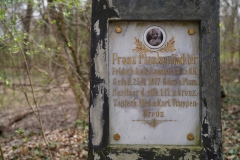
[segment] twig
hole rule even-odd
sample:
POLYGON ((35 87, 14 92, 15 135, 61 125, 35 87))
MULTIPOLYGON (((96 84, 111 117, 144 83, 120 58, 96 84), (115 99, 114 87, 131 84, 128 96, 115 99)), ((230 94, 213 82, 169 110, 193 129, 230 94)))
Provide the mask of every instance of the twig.
MULTIPOLYGON (((53 160, 53 158, 50 150, 49 145, 46 138, 45 133, 43 126, 42 121, 40 114, 38 105, 34 91, 32 83, 32 80, 30 74, 30 70, 28 65, 26 56, 22 47, 21 44, 20 45, 18 41, 16 42, 18 46, 19 47, 24 60, 25 66, 26 64, 27 77, 29 81, 33 98, 34 103, 36 107, 36 109, 35 111, 29 100, 28 95, 24 91, 23 89, 24 94, 25 97, 29 106, 32 110, 36 117, 41 127, 42 134, 44 142, 46 143, 47 149, 49 153, 51 160, 53 160)), ((15 64, 14 60, 10 52, 9 54, 11 59, 13 63, 15 69, 17 73, 18 81, 19 79, 20 84, 22 83, 20 79, 20 76, 17 70, 17 68, 15 64)), ((5 24, 4 25, 4 26, 13 37, 16 37, 13 34, 5 24)), ((23 88, 23 86, 21 86, 22 90, 23 88)), ((18 36, 17 38, 19 38, 18 36)))
MULTIPOLYGON (((30 75, 30 71, 27 61, 26 57, 20 45, 18 44, 22 51, 22 53, 21 51, 23 58, 24 56, 24 61, 26 65, 27 71, 27 76, 29 80, 32 93, 33 97, 33 100, 35 105, 37 109, 38 116, 37 117, 41 127, 42 133, 43 138, 46 144, 49 154, 49 155, 51 158, 53 160, 53 159, 48 143, 46 138, 45 133, 43 126, 42 121, 39 110, 38 107, 39 109, 38 105, 34 91, 32 83, 32 80, 30 75)), ((27 98, 27 94, 25 94, 26 99, 27 98)), ((30 104, 29 100, 28 103, 30 104)), ((31 108, 33 108, 32 106, 31 108)))
POLYGON ((0 156, 1 160, 5 160, 2 149, 1 144, 1 138, 0 141, 0 150, 1 158, 0 156))
POLYGON ((236 111, 231 114, 236 114, 240 113, 240 110, 236 111))

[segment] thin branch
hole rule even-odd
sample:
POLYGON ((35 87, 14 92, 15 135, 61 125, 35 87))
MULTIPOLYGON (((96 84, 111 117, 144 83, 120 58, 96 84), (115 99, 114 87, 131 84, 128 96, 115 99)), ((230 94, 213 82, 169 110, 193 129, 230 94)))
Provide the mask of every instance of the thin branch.
MULTIPOLYGON (((45 132, 43 126, 41 117, 39 112, 38 105, 35 94, 33 89, 32 80, 30 74, 30 70, 27 62, 26 55, 25 56, 24 51, 22 47, 19 43, 20 42, 16 42, 18 46, 20 49, 22 55, 24 59, 24 62, 26 66, 27 74, 28 79, 31 86, 30 85, 31 89, 31 92, 33 96, 33 100, 36 107, 37 111, 33 109, 33 108, 29 100, 28 96, 25 91, 24 94, 24 95, 26 99, 28 104, 30 107, 34 112, 34 113, 40 124, 43 138, 44 142, 45 141, 51 160, 53 160, 53 158, 48 144, 47 141, 45 134, 45 132)), ((9 30, 7 26, 5 26, 5 27, 12 36, 15 37, 11 31, 9 30)), ((17 76, 21 84, 20 76, 18 73, 17 76)), ((10 55, 13 62, 15 64, 13 59, 11 55, 11 53, 8 55, 10 55)), ((16 65, 14 65, 15 70, 17 70, 16 65)), ((21 37, 16 37, 19 38, 21 37)), ((22 87, 23 89, 23 86, 22 87)))
POLYGON ((41 46, 40 48, 40 46, 35 40, 32 36, 30 36, 28 37, 32 39, 31 40, 35 43, 36 46, 37 44, 37 48, 38 46, 40 50, 49 58, 50 58, 53 63, 62 68, 63 68, 63 65, 62 65, 55 61, 52 57, 48 55, 48 53, 43 50, 41 46))
POLYGON ((0 151, 1 157, 0 158, 3 160, 5 160, 4 156, 1 145, 1 137, 0 140, 0 151))

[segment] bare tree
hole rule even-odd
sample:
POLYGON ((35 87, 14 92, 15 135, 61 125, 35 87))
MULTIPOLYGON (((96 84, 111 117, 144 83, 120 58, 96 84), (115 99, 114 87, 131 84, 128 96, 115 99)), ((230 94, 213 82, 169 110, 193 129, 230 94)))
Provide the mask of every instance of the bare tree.
POLYGON ((78 108, 78 118, 83 119, 84 115, 85 106, 88 106, 88 100, 87 96, 89 92, 88 84, 89 80, 88 67, 87 63, 89 62, 89 57, 80 52, 89 52, 90 36, 89 37, 90 32, 89 23, 90 23, 89 16, 88 17, 90 8, 86 7, 82 9, 78 7, 82 7, 83 4, 77 7, 67 5, 63 3, 55 3, 51 0, 48 0, 48 15, 49 13, 48 20, 50 22, 56 22, 51 24, 51 30, 60 49, 59 50, 58 54, 65 69, 68 80, 73 91, 78 108))
MULTIPOLYGON (((220 9, 221 16, 222 30, 221 28, 222 42, 222 50, 223 54, 230 54, 230 61, 232 65, 234 62, 234 56, 237 51, 239 54, 239 30, 240 30, 238 26, 239 22, 239 18, 240 14, 239 10, 240 8, 240 2, 235 0, 222 0, 221 3, 221 11, 220 9)), ((240 64, 240 60, 239 58, 239 62, 240 64)))

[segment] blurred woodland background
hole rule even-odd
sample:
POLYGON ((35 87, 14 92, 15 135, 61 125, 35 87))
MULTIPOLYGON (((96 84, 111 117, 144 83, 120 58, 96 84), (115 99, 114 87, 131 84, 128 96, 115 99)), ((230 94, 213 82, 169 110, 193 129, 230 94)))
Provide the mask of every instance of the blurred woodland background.
POLYGON ((240 0, 220 0, 220 46, 220 65, 221 63, 220 72, 221 76, 222 104, 222 121, 223 143, 223 158, 225 159, 240 160, 240 0))
MULTIPOLYGON (((91 0, 3 0, 0 3, 0 147, 0 159, 56 159, 87 159, 89 90, 90 46, 91 6, 91 0)), ((240 42, 240 0, 221 0, 220 17, 220 33, 221 39, 220 46, 222 98, 223 140, 223 155, 224 159, 240 159, 240 42)))

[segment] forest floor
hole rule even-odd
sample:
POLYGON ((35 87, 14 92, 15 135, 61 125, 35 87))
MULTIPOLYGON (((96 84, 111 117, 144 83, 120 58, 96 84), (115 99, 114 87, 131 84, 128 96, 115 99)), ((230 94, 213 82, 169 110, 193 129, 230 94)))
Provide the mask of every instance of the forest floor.
POLYGON ((224 159, 229 160, 240 160, 240 84, 236 83, 238 84, 232 85, 224 85, 227 91, 227 97, 225 97, 222 101, 222 127, 223 147, 223 155, 224 159))
POLYGON ((240 160, 240 106, 236 105, 223 105, 222 110, 222 125, 223 149, 223 155, 224 159, 229 160, 240 160))
MULTIPOLYGON (((0 135, 1 145, 5 159, 10 160, 23 160, 27 159, 31 160, 50 159, 49 152, 54 157, 53 160, 64 160, 87 159, 88 128, 87 123, 85 125, 81 120, 76 120, 77 111, 72 94, 68 96, 67 100, 57 105, 44 105, 39 108, 39 112, 41 116, 48 145, 48 148, 42 137, 40 126, 33 112, 29 109, 25 107, 8 109, 2 109, 0 113, 0 124, 3 124, 0 128, 0 135)), ((222 120, 223 142, 223 157, 227 160, 240 160, 240 104, 236 101, 232 100, 237 97, 232 95, 223 99, 222 102, 222 120)))
POLYGON ((88 117, 85 118, 86 123, 77 119, 77 110, 76 106, 74 102, 74 98, 71 91, 66 91, 69 93, 65 93, 65 99, 61 98, 61 102, 56 104, 45 104, 39 107, 39 113, 42 120, 42 124, 45 131, 46 141, 47 139, 48 147, 46 143, 43 138, 40 125, 34 113, 30 107, 15 107, 5 108, 1 109, 0 114, 0 135, 1 145, 4 157, 7 160, 46 160, 51 159, 49 155, 51 154, 54 160, 73 160, 78 159, 83 160, 87 158, 88 129, 88 122, 87 124, 88 117))

